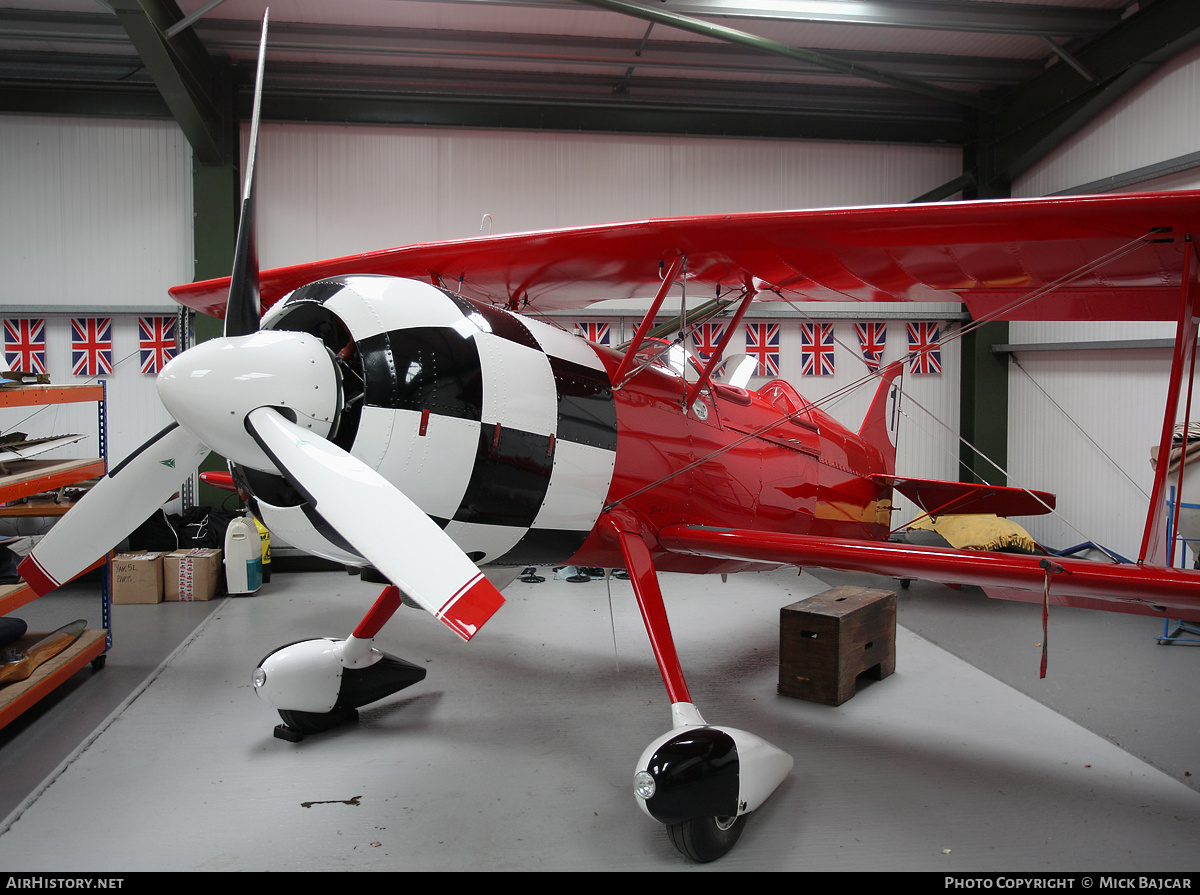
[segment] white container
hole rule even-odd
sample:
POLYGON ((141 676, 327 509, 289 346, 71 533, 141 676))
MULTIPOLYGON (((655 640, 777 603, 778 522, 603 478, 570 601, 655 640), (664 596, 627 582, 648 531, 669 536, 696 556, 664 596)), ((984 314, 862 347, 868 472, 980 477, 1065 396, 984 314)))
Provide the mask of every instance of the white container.
POLYGON ((227 530, 225 541, 225 562, 228 593, 233 594, 248 594, 256 592, 262 585, 262 547, 260 537, 254 522, 249 517, 238 517, 231 522, 227 530))

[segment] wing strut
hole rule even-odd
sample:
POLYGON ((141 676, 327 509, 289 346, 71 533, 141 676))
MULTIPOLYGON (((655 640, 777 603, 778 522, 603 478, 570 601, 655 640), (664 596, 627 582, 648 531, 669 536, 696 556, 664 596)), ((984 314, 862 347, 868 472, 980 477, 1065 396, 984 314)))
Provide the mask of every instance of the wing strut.
POLYGON ((719 343, 697 381, 690 386, 684 401, 684 407, 690 407, 711 377, 713 370, 723 357, 726 348, 757 292, 747 290, 730 324, 726 329, 719 343))
POLYGON ((612 378, 615 387, 619 388, 634 362, 637 353, 670 289, 686 261, 685 255, 677 255, 671 262, 663 278, 654 300, 638 328, 633 339, 629 345, 621 362, 612 378))
MULTIPOLYGON (((1189 421, 1198 329, 1197 305, 1200 300, 1200 287, 1196 280, 1195 245, 1190 233, 1184 236, 1185 246, 1176 339, 1153 487, 1137 564, 1169 566, 1174 545, 1169 553, 1163 529, 1166 513, 1166 494, 1170 452, 1185 366, 1188 374, 1187 406, 1185 410, 1185 425, 1189 421)), ((1181 456, 1178 481, 1181 486, 1184 467, 1181 456)), ((1177 518, 1179 501, 1177 497, 1174 512, 1177 518)), ((1176 494, 1181 493, 1177 485, 1176 494)))

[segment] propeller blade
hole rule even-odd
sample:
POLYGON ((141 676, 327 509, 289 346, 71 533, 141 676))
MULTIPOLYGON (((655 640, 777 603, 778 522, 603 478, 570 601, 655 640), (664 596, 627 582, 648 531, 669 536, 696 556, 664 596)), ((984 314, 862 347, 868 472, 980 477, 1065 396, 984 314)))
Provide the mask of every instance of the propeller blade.
POLYGON ((120 542, 178 490, 182 481, 187 478, 209 452, 206 446, 177 424, 172 424, 152 438, 99 481, 50 531, 17 567, 21 577, 40 596, 76 576, 120 542))
POLYGON ((258 331, 260 324, 259 268, 256 243, 255 200, 255 161, 258 139, 269 13, 264 13, 257 65, 255 92, 253 102, 251 130, 243 190, 242 203, 229 296, 225 313, 224 336, 246 335, 258 331))
POLYGON ((356 551, 401 590, 467 641, 505 601, 498 591, 444 531, 405 495, 373 469, 334 444, 293 423, 271 407, 260 407, 247 415, 247 429, 285 477, 305 496, 316 510, 356 551))

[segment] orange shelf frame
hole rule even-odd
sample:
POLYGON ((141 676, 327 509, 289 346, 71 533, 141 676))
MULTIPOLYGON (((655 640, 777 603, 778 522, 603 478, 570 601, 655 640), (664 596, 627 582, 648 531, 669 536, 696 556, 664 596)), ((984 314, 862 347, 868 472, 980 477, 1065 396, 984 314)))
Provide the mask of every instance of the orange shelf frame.
MULTIPOLYGON (((111 643, 109 591, 106 584, 102 596, 102 620, 105 627, 86 631, 71 647, 40 666, 29 679, 0 687, 0 728, 5 726, 88 664, 99 668, 111 643)), ((100 458, 69 460, 36 459, 10 462, 8 474, 0 476, 0 502, 10 502, 102 476, 106 473, 106 461, 100 458)), ((0 388, 0 408, 89 402, 98 403, 100 443, 107 444, 106 387, 103 382, 80 385, 38 385, 0 388)), ((23 582, 0 587, 0 615, 5 615, 37 599, 37 594, 23 582)), ((32 512, 28 503, 6 508, 0 506, 0 515, 28 515, 32 512)), ((60 505, 47 505, 43 515, 59 515, 66 510, 60 505)), ((108 563, 106 555, 93 563, 86 572, 108 563)))

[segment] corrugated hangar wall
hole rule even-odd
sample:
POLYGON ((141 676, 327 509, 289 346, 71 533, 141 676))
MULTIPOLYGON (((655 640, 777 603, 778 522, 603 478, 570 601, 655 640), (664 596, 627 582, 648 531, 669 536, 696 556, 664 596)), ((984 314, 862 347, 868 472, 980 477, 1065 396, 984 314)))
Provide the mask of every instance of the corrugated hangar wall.
MULTIPOLYGON (((44 319, 47 369, 55 383, 71 384, 89 381, 72 373, 71 316, 111 316, 114 372, 109 381, 110 460, 115 463, 171 421, 157 400, 153 377, 139 372, 138 313, 172 315, 176 310, 165 289, 192 276, 191 151, 177 124, 164 121, 5 116, 0 117, 0 267, 4 272, 0 306, 4 319, 44 319)), ((97 429, 95 406, 62 405, 40 410, 9 411, 0 416, 0 431, 22 431, 32 436, 81 432, 94 440, 97 429)), ((96 455, 100 449, 83 444, 56 451, 63 456, 96 455)))
MULTIPOLYGON (((1160 435, 1171 361, 1171 348, 1084 348, 1088 342, 1174 340, 1174 323, 1014 323, 1009 331, 1011 344, 1067 344, 1073 350, 1021 351, 1010 362, 1009 444, 1010 484, 1056 491, 1060 514, 1023 520, 1036 539, 1061 550, 1090 539, 1131 559, 1137 556, 1153 474, 1149 451, 1160 435)), ((1194 153, 1200 148, 1200 121, 1192 112, 1200 102, 1200 51, 1199 47, 1168 63, 1014 184, 1013 196, 1048 195, 1194 153)), ((1161 179, 1137 183, 1129 191, 1200 189, 1200 169, 1193 168, 1161 179)))

